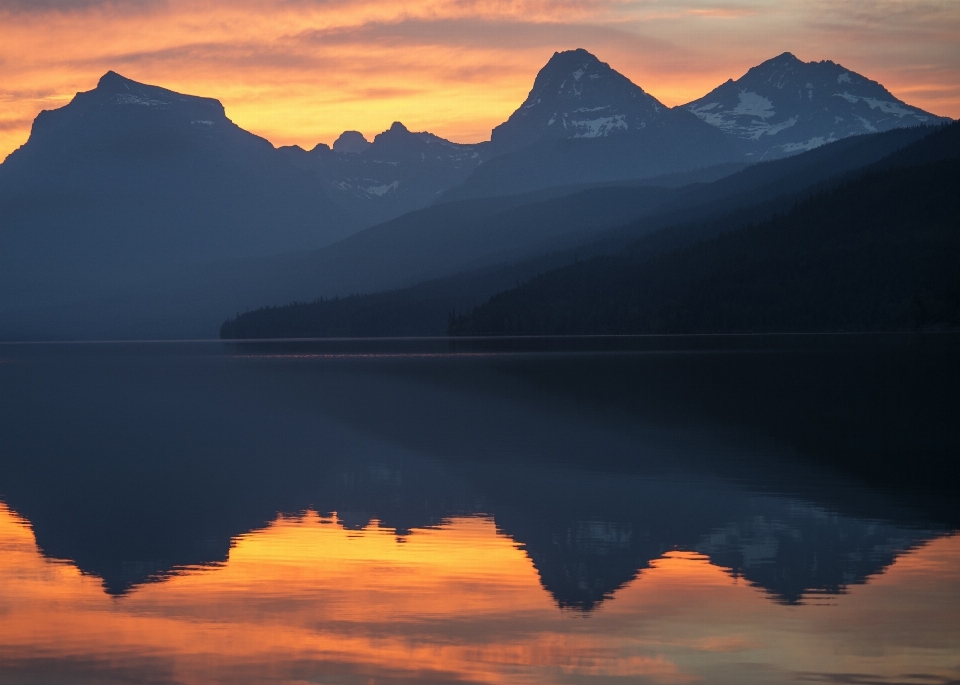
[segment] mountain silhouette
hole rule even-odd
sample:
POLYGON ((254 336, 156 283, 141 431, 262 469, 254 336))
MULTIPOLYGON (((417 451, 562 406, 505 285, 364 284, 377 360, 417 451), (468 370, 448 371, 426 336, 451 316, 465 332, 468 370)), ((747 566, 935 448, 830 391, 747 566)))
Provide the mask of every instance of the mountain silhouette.
MULTIPOLYGON (((308 151, 295 146, 279 149, 230 122, 219 102, 141 84, 109 71, 93 91, 78 94, 68 106, 38 115, 29 141, 0 164, 0 337, 7 339, 83 337, 189 337, 215 334, 217 323, 234 313, 267 305, 408 286, 423 280, 539 258, 557 266, 604 231, 636 223, 663 202, 705 204, 692 184, 731 175, 751 160, 793 153, 848 134, 920 123, 927 114, 896 101, 880 86, 830 63, 804 64, 787 54, 757 67, 736 84, 722 86, 704 101, 671 110, 584 49, 556 53, 537 76, 529 97, 483 144, 461 145, 396 123, 369 141, 356 131, 308 151), (649 189, 692 185, 686 198, 649 189), (804 99, 783 100, 801 80, 804 99)), ((475 289, 464 306, 472 307, 490 284, 475 289)), ((712 182, 709 193, 726 186, 712 182)))
POLYGON ((119 287, 131 277, 150 273, 161 274, 179 264, 275 254, 329 243, 356 230, 356 225, 308 175, 289 165, 268 142, 232 124, 217 100, 183 95, 162 88, 140 84, 109 71, 94 90, 78 94, 67 106, 38 115, 28 141, 0 164, 0 278, 7 306, 119 287))

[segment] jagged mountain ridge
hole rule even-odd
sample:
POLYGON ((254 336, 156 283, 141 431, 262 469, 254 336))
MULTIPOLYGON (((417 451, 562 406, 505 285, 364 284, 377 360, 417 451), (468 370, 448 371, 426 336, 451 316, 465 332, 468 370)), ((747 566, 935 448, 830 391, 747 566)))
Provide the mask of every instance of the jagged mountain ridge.
POLYGON ((731 79, 704 96, 683 106, 705 122, 749 144, 748 156, 755 159, 766 159, 801 152, 847 136, 884 131, 892 128, 946 123, 949 119, 931 114, 899 100, 882 85, 831 61, 803 62, 788 51, 753 68, 736 81, 731 79))
POLYGON ((428 132, 410 132, 401 122, 394 122, 389 129, 379 134, 369 143, 361 133, 354 131, 344 132, 331 148, 322 143, 308 152, 296 147, 282 149, 295 162, 315 176, 326 191, 337 200, 360 226, 372 226, 433 203, 441 193, 462 183, 487 155, 488 144, 457 144, 428 132))

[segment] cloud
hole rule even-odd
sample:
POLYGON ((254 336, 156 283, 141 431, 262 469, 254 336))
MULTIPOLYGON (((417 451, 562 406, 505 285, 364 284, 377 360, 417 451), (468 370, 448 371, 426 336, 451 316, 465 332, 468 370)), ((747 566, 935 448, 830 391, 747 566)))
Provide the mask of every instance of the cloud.
POLYGON ((812 3, 805 23, 813 32, 820 33, 826 32, 857 36, 883 36, 892 41, 889 47, 895 47, 909 38, 930 40, 938 37, 952 42, 960 38, 960 3, 937 0, 915 0, 908 2, 893 0, 842 0, 830 1, 818 0, 812 3))
POLYGON ((166 0, 0 0, 0 14, 27 14, 72 13, 83 12, 95 8, 123 14, 138 13, 146 11, 154 11, 166 5, 166 0))
POLYGON ((13 118, 11 119, 0 119, 0 131, 17 131, 22 130, 25 128, 29 128, 32 123, 32 118, 13 118))
POLYGON ((738 18, 760 14, 756 8, 736 7, 715 7, 713 8, 694 8, 685 10, 685 14, 693 16, 720 18, 728 19, 733 18, 738 18))
MULTIPOLYGON (((355 45, 398 46, 445 46, 465 48, 521 49, 526 50, 545 47, 558 50, 579 47, 582 42, 602 43, 615 47, 636 49, 639 35, 621 26, 590 23, 548 22, 475 18, 430 20, 414 19, 390 23, 371 22, 362 25, 304 32, 293 39, 296 43, 323 46, 350 44, 355 45)), ((679 49, 667 41, 649 37, 644 40, 644 48, 671 52, 679 49)))

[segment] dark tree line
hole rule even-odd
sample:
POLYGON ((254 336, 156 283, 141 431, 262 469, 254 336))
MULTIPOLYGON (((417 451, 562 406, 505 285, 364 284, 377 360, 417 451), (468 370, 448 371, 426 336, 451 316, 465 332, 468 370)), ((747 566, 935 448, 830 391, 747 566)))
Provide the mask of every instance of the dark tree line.
POLYGON ((407 297, 405 291, 392 291, 387 293, 318 300, 308 303, 296 303, 284 306, 264 308, 242 314, 223 323, 220 332, 221 339, 364 337, 443 335, 454 318, 454 303, 445 299, 407 297))

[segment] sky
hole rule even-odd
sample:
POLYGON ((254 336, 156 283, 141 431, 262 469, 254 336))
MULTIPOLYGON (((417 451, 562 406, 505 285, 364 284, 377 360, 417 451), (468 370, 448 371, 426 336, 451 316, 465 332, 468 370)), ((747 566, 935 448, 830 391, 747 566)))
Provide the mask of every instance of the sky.
POLYGON ((369 138, 400 120, 412 130, 427 130, 459 142, 481 141, 525 99, 537 72, 555 51, 584 47, 670 107, 691 101, 766 59, 788 50, 804 61, 830 59, 882 83, 903 100, 937 114, 960 118, 960 1, 947 0, 425 0, 418 2, 365 0, 0 0, 0 159, 27 140, 33 118, 42 110, 64 106, 76 92, 92 89, 101 75, 111 69, 135 80, 221 100, 231 120, 277 145, 331 143, 343 130, 359 130, 369 138))

